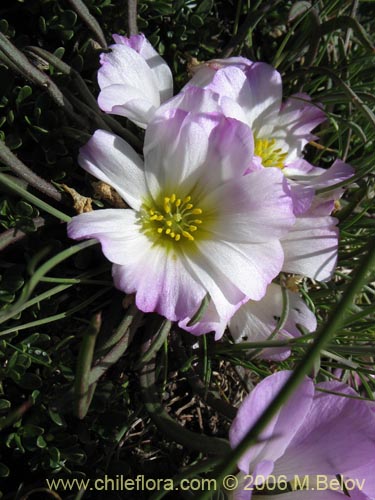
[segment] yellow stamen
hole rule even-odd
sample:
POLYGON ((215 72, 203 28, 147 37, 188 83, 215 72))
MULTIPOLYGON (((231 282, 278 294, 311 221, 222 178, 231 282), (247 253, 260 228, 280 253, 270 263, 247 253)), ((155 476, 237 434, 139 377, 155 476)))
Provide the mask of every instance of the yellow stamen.
POLYGON ((276 167, 281 169, 285 167, 284 166, 285 160, 287 156, 287 152, 283 152, 282 148, 276 146, 276 141, 274 138, 268 139, 255 137, 254 144, 254 155, 261 157, 263 166, 268 167, 276 167))
POLYGON ((171 244, 171 240, 177 242, 181 241, 180 246, 184 240, 186 245, 195 239, 191 233, 196 233, 199 237, 199 226, 203 224, 204 218, 198 219, 192 218, 196 215, 202 215, 204 211, 200 208, 196 208, 191 202, 192 198, 190 195, 180 198, 175 192, 167 196, 163 196, 157 199, 160 201, 153 202, 151 206, 144 204, 140 213, 142 226, 145 233, 158 244, 166 243, 171 244))
POLYGON ((183 236, 191 241, 195 240, 194 239, 194 238, 190 233, 186 231, 182 231, 182 234, 183 236))
POLYGON ((164 210, 168 215, 171 211, 170 203, 170 199, 169 197, 165 197, 164 200, 164 210))

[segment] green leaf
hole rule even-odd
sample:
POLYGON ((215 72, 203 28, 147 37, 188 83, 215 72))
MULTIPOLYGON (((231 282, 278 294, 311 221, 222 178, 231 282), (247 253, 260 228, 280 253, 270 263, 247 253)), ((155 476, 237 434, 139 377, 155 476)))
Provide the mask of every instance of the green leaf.
POLYGON ((32 361, 35 362, 39 362, 44 365, 49 364, 51 363, 51 359, 47 353, 43 350, 37 347, 31 347, 26 351, 33 357, 32 361))
POLYGON ((44 428, 31 424, 25 424, 21 429, 21 434, 26 437, 30 438, 31 437, 35 437, 40 436, 45 433, 44 432, 44 428))
POLYGON ((7 121, 11 126, 14 122, 14 114, 13 110, 9 110, 8 114, 7 115, 7 121))
POLYGON ((0 290, 0 302, 6 303, 9 304, 13 302, 15 298, 15 295, 5 290, 0 290))
POLYGON ((212 9, 213 5, 213 0, 202 0, 199 5, 195 11, 196 14, 206 14, 212 9))
POLYGON ((63 419, 56 410, 55 410, 50 407, 49 406, 48 411, 49 415, 51 419, 55 424, 59 426, 63 426, 67 424, 65 422, 63 419))
POLYGON ((16 103, 19 104, 32 94, 32 89, 30 86, 26 85, 25 84, 20 90, 16 99, 16 103))
POLYGON ((26 202, 21 200, 16 204, 16 208, 17 214, 28 217, 30 217, 34 215, 34 208, 30 204, 26 202))
POLYGON ((60 467, 61 463, 60 465, 61 458, 60 451, 55 447, 51 447, 49 448, 48 449, 48 453, 50 457, 50 465, 52 468, 56 468, 60 467))
POLYGON ((38 448, 42 448, 42 449, 46 447, 47 445, 47 444, 44 438, 42 437, 44 436, 38 436, 36 443, 38 447, 38 448))
POLYGON ((65 52, 65 48, 63 47, 58 47, 53 53, 53 55, 56 55, 54 56, 60 59, 62 59, 65 52))
POLYGON ((36 343, 39 345, 43 343, 45 344, 50 342, 51 338, 46 334, 35 333, 21 340, 20 344, 28 346, 32 345, 36 343))
POLYGON ((208 293, 206 295, 202 301, 200 306, 196 313, 193 316, 187 325, 188 326, 192 326, 199 322, 205 313, 211 299, 208 293))
POLYGON ((356 36, 358 40, 363 46, 373 54, 375 49, 365 29, 359 24, 357 20, 349 16, 338 16, 323 23, 320 29, 322 34, 328 34, 336 30, 341 29, 345 30, 351 28, 356 36))
POLYGON ((39 28, 43 34, 46 34, 47 32, 47 27, 45 18, 42 16, 40 16, 38 22, 39 28))
POLYGON ((74 31, 72 30, 63 30, 65 31, 61 32, 61 38, 66 41, 67 41, 73 38, 74 34, 74 31))
POLYGON ((0 399, 0 411, 8 410, 11 406, 11 405, 10 401, 4 399, 0 399))
POLYGON ((204 25, 204 21, 202 17, 195 14, 191 16, 191 21, 192 25, 196 28, 200 28, 204 25))
POLYGON ((2 478, 8 477, 10 473, 10 469, 4 464, 0 462, 0 477, 4 477, 2 478))
POLYGON ((167 3, 158 2, 157 6, 157 10, 159 14, 163 16, 165 15, 169 15, 173 14, 173 7, 167 3))
POLYGON ((61 27, 65 29, 74 27, 75 24, 77 20, 77 15, 74 11, 70 10, 67 10, 62 13, 60 18, 61 26, 61 27))
POLYGON ((0 22, 0 32, 4 33, 6 35, 8 31, 9 27, 9 25, 6 19, 1 19, 0 22))

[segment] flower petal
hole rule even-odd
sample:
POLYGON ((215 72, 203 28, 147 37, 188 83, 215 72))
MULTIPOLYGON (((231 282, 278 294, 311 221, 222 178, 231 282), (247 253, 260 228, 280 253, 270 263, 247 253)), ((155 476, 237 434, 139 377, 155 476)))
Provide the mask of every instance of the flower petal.
POLYGON ((157 108, 146 98, 143 91, 132 86, 124 84, 114 84, 104 88, 103 88, 98 97, 98 103, 101 109, 106 112, 126 117, 140 127, 145 128, 153 116, 157 108))
MULTIPOLYGON (((241 304, 246 300, 246 296, 238 289, 228 277, 223 274, 220 268, 216 266, 212 258, 206 258, 202 253, 197 251, 191 255, 187 253, 184 254, 185 265, 189 270, 194 279, 199 282, 210 296, 214 308, 210 307, 208 315, 201 324, 211 327, 208 331, 212 330, 211 325, 215 326, 216 340, 223 334, 223 326, 226 325, 230 318, 241 304)), ((196 334, 201 334, 203 326, 198 329, 194 329, 196 334)))
POLYGON ((222 111, 219 102, 220 96, 208 89, 197 87, 189 87, 184 91, 179 93, 160 106, 155 115, 163 115, 168 109, 180 109, 187 112, 200 113, 210 113, 215 112, 219 113, 222 111))
POLYGON ((292 181, 289 181, 289 185, 291 194, 293 201, 293 209, 296 216, 303 214, 307 212, 311 206, 314 198, 314 190, 308 186, 302 185, 292 181))
POLYGON ((145 144, 145 168, 148 186, 155 198, 161 192, 172 192, 176 190, 184 196, 192 194, 192 189, 196 191, 195 197, 199 196, 201 191, 209 191, 235 175, 239 177, 245 172, 252 155, 252 141, 250 129, 244 124, 214 113, 189 113, 181 109, 169 110, 162 114, 158 114, 148 127, 146 131, 145 144))
POLYGON ((258 300, 262 298, 266 292, 267 287, 272 280, 280 271, 283 260, 283 254, 278 240, 270 241, 264 244, 243 244, 239 243, 233 244, 223 241, 215 241, 215 239, 199 241, 198 246, 199 250, 207 259, 211 259, 216 267, 229 279, 249 298, 254 300, 258 300))
POLYGON ((354 175, 354 169, 348 164, 340 160, 335 160, 335 161, 330 168, 326 169, 315 167, 307 162, 306 160, 299 159, 285 166, 283 173, 289 178, 300 184, 314 188, 316 190, 329 187, 342 182, 350 178, 354 175))
POLYGON ((143 198, 148 195, 148 190, 146 186, 142 160, 129 144, 115 134, 102 130, 97 130, 85 146, 80 149, 80 153, 78 159, 79 164, 89 173, 99 179, 111 185, 132 208, 137 209, 141 206, 143 198))
POLYGON ((293 205, 286 179, 279 169, 268 168, 252 172, 240 178, 226 183, 205 197, 204 202, 208 206, 220 206, 220 211, 216 221, 209 230, 215 234, 217 239, 235 242, 264 242, 273 240, 286 235, 295 221, 293 210, 293 205))
POLYGON ((322 281, 330 279, 336 265, 338 245, 338 235, 337 220, 329 216, 315 216, 309 211, 307 214, 297 217, 295 224, 287 235, 281 239, 282 246, 284 250, 285 258, 282 271, 298 274, 322 281))
POLYGON ((120 35, 113 35, 113 38, 116 44, 123 44, 131 48, 143 57, 153 73, 157 82, 161 103, 170 98, 173 94, 173 77, 170 69, 162 57, 161 57, 142 33, 137 35, 133 35, 128 38, 120 35))
POLYGON ((167 252, 163 247, 153 245, 144 250, 134 247, 134 251, 128 253, 129 259, 126 265, 113 265, 113 276, 116 287, 128 293, 136 293, 136 304, 139 309, 145 312, 156 312, 172 321, 177 321, 192 317, 199 307, 206 294, 204 287, 194 279, 184 265, 184 261, 172 251, 167 252))
MULTIPOLYGON (((256 464, 266 460, 273 462, 283 455, 289 444, 298 431, 310 408, 314 392, 314 387, 312 381, 306 377, 293 394, 277 413, 259 437, 260 442, 249 449, 238 462, 238 466, 241 471, 247 473, 252 473, 256 464)), ((290 376, 291 371, 281 371, 263 379, 243 401, 231 426, 229 433, 230 444, 233 448, 239 443, 284 385, 290 376)))
MULTIPOLYGON (((152 105, 156 108, 160 106, 160 97, 158 83, 155 75, 143 57, 127 45, 117 44, 110 46, 111 52, 101 54, 101 62, 102 66, 98 72, 98 82, 101 90, 113 85, 125 85, 126 89, 133 88, 138 99, 142 96, 144 101, 148 101, 151 109, 152 105)), ((123 115, 126 116, 126 107, 127 101, 134 99, 134 93, 130 95, 129 99, 121 103, 126 97, 122 91, 119 102, 116 98, 116 93, 113 93, 112 100, 107 92, 106 99, 102 102, 100 93, 98 99, 99 106, 103 106, 104 111, 111 112, 113 106, 123 106, 123 115)), ((148 117, 144 116, 144 122, 147 123, 148 117)), ((141 115, 142 111, 140 108, 139 112, 141 115)))
POLYGON ((135 212, 129 209, 104 209, 81 214, 72 218, 68 225, 68 236, 73 239, 79 240, 93 238, 97 239, 101 244, 103 253, 111 262, 119 264, 124 264, 128 261, 127 250, 127 245, 134 245, 139 250, 148 248, 150 244, 143 234, 138 232, 137 222, 135 212))
POLYGON ((220 95, 229 98, 241 107, 246 117, 246 121, 253 130, 255 135, 263 134, 268 134, 272 131, 273 125, 273 121, 277 116, 280 109, 282 96, 282 84, 280 74, 269 65, 264 63, 254 63, 243 70, 237 67, 230 66, 217 71, 208 87, 220 95))
POLYGON ((285 162, 287 164, 300 156, 305 145, 310 141, 317 138, 310 132, 319 124, 326 120, 326 115, 319 106, 310 103, 311 99, 307 94, 300 93, 292 96, 282 105, 278 116, 273 128, 272 137, 278 141, 283 141, 287 145, 283 149, 288 152, 285 162))
POLYGON ((278 475, 285 474, 289 479, 298 476, 323 474, 332 475, 341 474, 351 478, 351 471, 367 464, 367 473, 362 469, 363 479, 372 477, 375 460, 375 414, 371 410, 368 402, 353 398, 358 396, 356 392, 345 384, 334 382, 327 382, 317 386, 325 390, 341 393, 342 396, 320 392, 316 392, 311 408, 284 454, 276 463, 274 473, 278 475))
MULTIPOLYGON (((261 342, 267 340, 274 331, 281 316, 283 311, 283 296, 281 286, 272 282, 267 289, 266 295, 259 301, 249 301, 240 307, 229 323, 229 329, 233 338, 237 342, 247 341, 252 342, 261 342)), ((289 305, 287 320, 276 338, 289 338, 290 336, 297 337, 301 335, 297 325, 301 325, 311 332, 315 331, 317 324, 315 316, 298 294, 287 290, 289 305)))
MULTIPOLYGON (((227 319, 220 317, 214 304, 211 298, 205 312, 202 318, 196 323, 189 325, 191 321, 192 317, 185 318, 185 320, 179 322, 179 327, 185 330, 194 335, 199 336, 211 332, 215 332, 215 340, 219 340, 223 335, 227 325, 227 319)), ((228 307, 226 316, 230 317, 238 309, 239 305, 232 305, 232 312, 228 307)))
POLYGON ((74 217, 68 225, 68 235, 74 239, 96 238, 100 241, 104 255, 113 263, 113 275, 116 287, 127 293, 136 293, 136 303, 139 309, 145 312, 157 312, 173 321, 181 320, 194 314, 206 294, 206 290, 194 279, 184 266, 183 260, 172 251, 167 252, 165 248, 153 244, 140 230, 136 213, 129 209, 107 209, 82 214, 74 217))
POLYGON ((210 84, 215 75, 217 71, 228 66, 232 67, 236 67, 240 69, 244 70, 248 67, 252 66, 254 63, 248 59, 238 56, 221 59, 216 59, 212 60, 196 65, 192 65, 191 70, 193 74, 192 78, 183 89, 183 91, 191 86, 203 87, 210 84))

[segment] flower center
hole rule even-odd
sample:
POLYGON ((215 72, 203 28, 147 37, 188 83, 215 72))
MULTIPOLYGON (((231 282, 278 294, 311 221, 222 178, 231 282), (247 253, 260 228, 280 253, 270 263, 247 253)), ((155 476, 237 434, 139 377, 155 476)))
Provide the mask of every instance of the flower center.
POLYGON ((276 167, 282 169, 284 166, 285 159, 288 153, 283 152, 282 149, 277 147, 275 139, 259 139, 255 137, 254 140, 254 155, 261 157, 263 166, 268 167, 276 167))
POLYGON ((161 238, 164 240, 177 242, 186 240, 191 241, 196 240, 194 235, 203 221, 197 217, 203 215, 203 210, 194 206, 191 202, 191 195, 184 198, 178 198, 174 192, 173 194, 160 198, 160 203, 155 203, 151 208, 148 204, 144 203, 141 210, 142 214, 141 219, 143 230, 149 237, 159 240, 161 238))

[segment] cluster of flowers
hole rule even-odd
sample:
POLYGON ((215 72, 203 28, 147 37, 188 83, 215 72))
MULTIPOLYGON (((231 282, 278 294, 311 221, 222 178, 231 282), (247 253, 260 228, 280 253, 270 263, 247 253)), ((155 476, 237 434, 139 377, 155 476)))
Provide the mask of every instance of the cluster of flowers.
MULTIPOLYGON (((179 94, 173 97, 173 83, 170 69, 142 34, 127 38, 116 34, 109 53, 102 54, 98 78, 100 89, 98 104, 104 112, 125 116, 145 130, 143 160, 123 138, 99 129, 80 151, 79 163, 89 173, 112 186, 130 208, 100 210, 75 216, 67 229, 73 239, 97 238, 105 255, 112 263, 115 286, 129 294, 135 294, 136 306, 144 312, 157 312, 196 336, 213 331, 219 340, 227 327, 235 341, 264 341, 276 332, 279 340, 301 335, 299 326, 310 332, 316 329, 316 317, 296 292, 284 289, 276 281, 282 271, 322 281, 330 279, 336 264, 338 241, 337 220, 330 215, 343 190, 335 185, 353 176, 352 167, 337 159, 329 169, 315 167, 302 158, 305 144, 317 138, 310 132, 326 119, 325 113, 304 94, 295 94, 283 103, 281 75, 266 63, 256 63, 240 57, 212 61, 196 66, 192 78, 179 94), (287 302, 287 315, 277 329, 287 302), (332 186, 324 195, 316 192, 332 186)), ((357 499, 368 498, 363 491, 375 490, 373 482, 368 479, 368 465, 374 466, 374 414, 364 402, 315 391, 312 380, 306 379, 292 399, 283 407, 262 436, 261 442, 250 450, 238 464, 241 472, 255 476, 286 476, 289 485, 295 475, 342 474, 352 478, 366 478, 366 489, 351 491, 350 496, 357 499)), ((289 376, 289 372, 280 372, 262 381, 243 403, 231 428, 231 444, 236 445, 289 376)), ((272 359, 283 359, 290 354, 285 350, 266 349, 262 355, 272 359)), ((310 498, 311 491, 297 490, 281 495, 283 499, 310 498)), ((342 498, 343 492, 315 490, 314 498, 342 498)), ((352 395, 351 389, 332 382, 321 389, 352 395)), ((238 498, 258 497, 244 481, 237 493, 238 498)))

